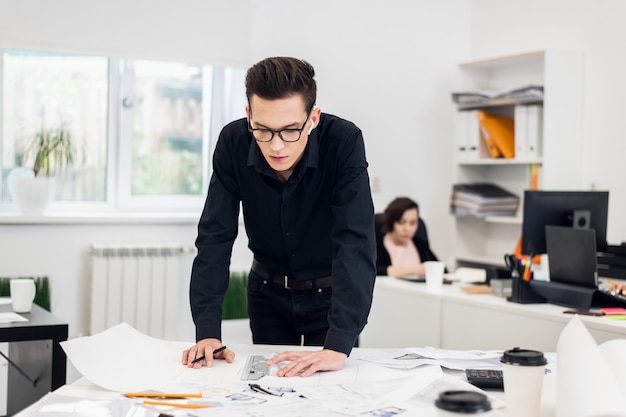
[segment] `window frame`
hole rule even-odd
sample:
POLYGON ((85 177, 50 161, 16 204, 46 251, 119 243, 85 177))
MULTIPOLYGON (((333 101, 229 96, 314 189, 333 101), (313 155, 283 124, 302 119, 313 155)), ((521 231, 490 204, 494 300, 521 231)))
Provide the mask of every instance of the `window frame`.
MULTIPOLYGON (((66 213, 85 214, 97 212, 112 213, 160 212, 164 213, 189 212, 201 211, 205 201, 212 169, 211 159, 219 133, 224 125, 235 118, 244 117, 245 94, 239 98, 241 102, 236 103, 240 109, 236 110, 231 109, 233 85, 238 89, 243 89, 243 79, 231 79, 236 71, 244 71, 235 67, 214 66, 202 64, 202 157, 201 195, 191 195, 131 196, 131 178, 133 119, 132 111, 125 111, 124 99, 132 96, 134 84, 133 73, 128 71, 134 62, 140 61, 168 62, 164 60, 119 58, 109 56, 43 51, 58 55, 99 57, 106 59, 108 64, 108 82, 107 102, 105 158, 106 159, 104 201, 53 201, 49 213, 66 213)), ((14 48, 0 48, 0 97, 4 97, 4 53, 8 50, 40 52, 32 49, 14 48)), ((0 156, 4 151, 4 98, 0 102, 0 156)), ((0 214, 11 214, 17 210, 14 202, 0 202, 0 214)), ((3 190, 5 177, 0 182, 0 193, 8 190, 3 190)), ((3 157, 0 157, 0 175, 3 168, 3 157)), ((175 61, 168 61, 192 65, 193 63, 175 61)))

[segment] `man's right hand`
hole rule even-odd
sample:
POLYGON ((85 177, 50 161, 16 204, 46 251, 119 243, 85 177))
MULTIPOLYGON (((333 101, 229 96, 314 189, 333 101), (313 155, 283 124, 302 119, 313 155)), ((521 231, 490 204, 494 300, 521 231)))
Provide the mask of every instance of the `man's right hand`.
POLYGON ((213 361, 214 358, 226 360, 227 363, 232 363, 235 357, 235 353, 227 348, 219 352, 214 355, 213 352, 224 346, 219 339, 212 338, 208 338, 199 341, 192 347, 183 351, 182 358, 182 364, 190 368, 212 367, 213 361), (195 360, 202 357, 203 355, 205 358, 194 363, 195 360))

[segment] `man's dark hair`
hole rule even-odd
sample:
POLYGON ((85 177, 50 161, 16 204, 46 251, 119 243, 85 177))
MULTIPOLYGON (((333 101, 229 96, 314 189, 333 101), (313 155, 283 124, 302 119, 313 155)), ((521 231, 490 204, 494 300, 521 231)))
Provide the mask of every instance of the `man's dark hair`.
POLYGON ((393 230, 393 225, 401 219, 405 211, 412 209, 417 209, 419 214, 419 208, 417 203, 409 198, 405 197, 399 197, 395 199, 388 205, 383 214, 381 228, 383 233, 387 233, 393 230))
POLYGON ((316 83, 314 79, 315 73, 314 68, 307 61, 289 57, 271 57, 263 60, 252 66, 247 72, 245 83, 246 89, 246 94, 249 105, 252 95, 256 95, 267 100, 281 99, 289 97, 295 94, 301 94, 303 98, 306 112, 310 112, 315 104, 316 100, 316 83))

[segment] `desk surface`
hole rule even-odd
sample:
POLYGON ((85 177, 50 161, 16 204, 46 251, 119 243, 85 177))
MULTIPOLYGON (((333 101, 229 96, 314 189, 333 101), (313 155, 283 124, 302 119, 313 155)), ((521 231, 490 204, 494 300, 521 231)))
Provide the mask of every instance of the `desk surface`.
MULTIPOLYGON (((358 359, 385 350, 356 348, 348 359, 344 370, 317 374, 310 378, 280 378, 283 382, 279 385, 272 382, 272 386, 283 386, 306 387, 321 385, 327 387, 340 384, 354 383, 356 367, 361 374, 357 379, 362 382, 387 381, 392 383, 394 379, 410 376, 415 376, 422 372, 433 372, 433 368, 428 366, 407 370, 394 369, 366 363, 358 359)), ((76 398, 99 400, 109 400, 121 397, 118 392, 108 391, 98 387, 84 377, 71 384, 62 387, 55 393, 76 398)), ((543 390, 542 410, 541 417, 554 417, 555 386, 554 375, 548 375, 545 379, 543 390)), ((268 355, 283 349, 283 347, 260 345, 234 345, 233 348, 242 364, 250 354, 268 355)), ((428 406, 423 403, 420 407, 407 409, 401 416, 436 417, 436 411, 435 406, 428 406)), ((216 366, 223 368, 227 367, 231 369, 236 381, 244 387, 248 381, 238 381, 237 373, 240 368, 237 364, 227 364, 217 361, 216 366)), ((465 382, 464 372, 460 371, 451 371, 447 370, 440 375, 465 382)), ((214 415, 249 415, 241 408, 228 410, 224 408, 219 411, 229 411, 229 413, 219 413, 214 415)), ((29 408, 18 414, 17 417, 26 417, 41 404, 35 404, 29 408)), ((488 394, 497 401, 503 401, 503 392, 492 391, 488 394)), ((268 403, 262 407, 254 406, 254 412, 260 417, 266 416, 264 409, 268 403)), ((437 384, 428 388, 428 395, 436 395, 437 384)), ((364 384, 360 395, 367 395, 368 386, 364 384)), ((296 350, 312 348, 295 347, 289 346, 284 349, 296 350)), ((263 386, 271 384, 263 379, 258 382, 263 386)), ((203 373, 210 374, 211 369, 204 369, 203 373)), ((498 409, 497 413, 504 413, 505 409, 498 409)), ((210 411, 217 412, 218 408, 210 411)), ((330 413, 325 415, 338 415, 330 413)), ((204 414, 193 412, 199 415, 204 414)))
MULTIPOLYGON (((559 333, 574 315, 562 313, 569 308, 546 303, 534 304, 521 304, 509 302, 504 298, 486 294, 466 294, 461 289, 462 284, 444 285, 440 292, 430 292, 423 283, 416 283, 390 277, 377 277, 373 303, 367 326, 361 336, 361 346, 377 348, 393 347, 430 346, 453 349, 507 349, 518 345, 545 351, 555 351, 559 333), (395 323, 392 328, 388 323, 395 323)), ((613 339, 626 337, 626 321, 613 320, 607 317, 579 316, 598 343, 613 339)))
MULTIPOLYGON (((14 342, 44 340, 52 340, 53 345, 52 352, 52 367, 51 388, 55 390, 66 383, 66 356, 59 343, 68 339, 68 324, 62 321, 43 308, 34 304, 30 313, 19 313, 29 321, 26 322, 0 323, 0 342, 14 342)), ((0 305, 0 312, 11 312, 13 307, 9 304, 0 305)))
MULTIPOLYGON (((0 323, 0 341, 14 341, 13 337, 18 337, 26 332, 30 332, 34 328, 52 328, 67 329, 67 324, 39 306, 34 303, 30 313, 19 313, 29 321, 25 322, 0 323)), ((0 312, 11 312, 12 308, 11 304, 0 304, 0 312)))

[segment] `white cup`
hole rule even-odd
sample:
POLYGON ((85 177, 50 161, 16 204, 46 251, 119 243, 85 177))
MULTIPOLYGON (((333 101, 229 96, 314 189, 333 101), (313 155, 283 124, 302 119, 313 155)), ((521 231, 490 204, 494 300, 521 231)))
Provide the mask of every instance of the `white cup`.
POLYGON ((35 284, 33 279, 12 279, 10 282, 10 291, 13 310, 17 313, 27 313, 31 311, 33 302, 35 295, 35 284))
POLYGON ((428 261, 424 262, 425 272, 425 277, 426 281, 427 289, 431 291, 440 291, 443 284, 443 277, 445 266, 444 262, 440 261, 428 261))
POLYGON ((503 378, 507 413, 509 417, 539 417, 540 411, 542 388, 545 372, 545 366, 547 362, 542 352, 517 348, 511 350, 505 351, 501 359, 503 374, 503 378))

